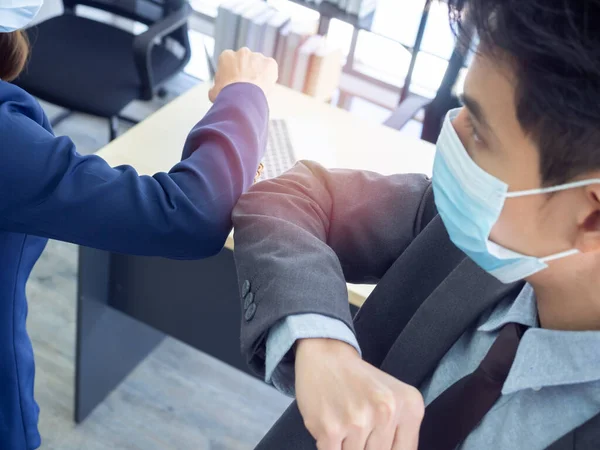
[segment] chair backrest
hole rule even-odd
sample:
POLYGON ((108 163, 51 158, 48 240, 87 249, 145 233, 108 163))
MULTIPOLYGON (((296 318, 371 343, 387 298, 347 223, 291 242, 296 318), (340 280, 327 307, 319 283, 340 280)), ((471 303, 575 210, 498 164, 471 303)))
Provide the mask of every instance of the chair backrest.
POLYGON ((78 5, 84 5, 99 9, 143 23, 150 25, 160 20, 171 12, 179 9, 187 3, 187 0, 62 0, 66 9, 73 10, 78 5))

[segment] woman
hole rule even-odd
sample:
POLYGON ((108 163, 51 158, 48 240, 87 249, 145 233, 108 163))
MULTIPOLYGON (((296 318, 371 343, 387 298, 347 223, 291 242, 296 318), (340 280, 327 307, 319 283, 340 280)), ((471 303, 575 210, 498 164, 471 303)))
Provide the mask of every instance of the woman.
POLYGON ((36 449, 41 445, 37 428, 38 408, 34 399, 34 362, 32 348, 25 327, 27 308, 25 293, 26 281, 49 237, 114 252, 192 259, 207 257, 220 251, 231 228, 230 212, 240 196, 252 183, 266 144, 268 108, 264 93, 270 90, 278 77, 275 61, 245 50, 236 53, 227 52, 221 57, 215 85, 209 94, 215 105, 191 132, 183 150, 183 160, 168 173, 157 174, 153 177, 140 177, 132 167, 111 168, 100 157, 79 155, 68 138, 54 136, 48 120, 38 103, 25 92, 9 83, 24 67, 28 52, 27 40, 19 30, 27 25, 39 10, 42 0, 0 0, 0 172, 0 450, 36 449))

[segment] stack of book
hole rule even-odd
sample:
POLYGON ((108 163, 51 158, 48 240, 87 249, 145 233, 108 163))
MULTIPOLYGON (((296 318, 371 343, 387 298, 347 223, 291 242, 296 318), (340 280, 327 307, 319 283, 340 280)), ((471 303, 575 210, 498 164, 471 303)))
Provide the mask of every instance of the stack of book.
POLYGON ((265 2, 257 0, 229 0, 222 3, 218 9, 218 14, 215 25, 215 55, 216 59, 224 50, 230 49, 237 50, 245 46, 253 50, 274 58, 279 31, 290 20, 289 16, 272 8, 265 2))
POLYGON ((275 59, 279 65, 279 83, 305 93, 321 100, 329 100, 338 86, 342 68, 343 56, 341 49, 331 46, 325 37, 316 35, 317 23, 313 21, 295 21, 287 14, 260 0, 228 0, 220 5, 215 30, 215 60, 224 51, 228 49, 236 50, 245 47, 275 59))

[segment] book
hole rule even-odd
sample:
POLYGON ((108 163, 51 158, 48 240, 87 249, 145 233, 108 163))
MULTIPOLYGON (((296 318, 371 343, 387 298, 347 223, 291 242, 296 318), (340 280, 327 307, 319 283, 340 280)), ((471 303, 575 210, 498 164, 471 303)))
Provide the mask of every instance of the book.
POLYGON ((224 21, 223 22, 223 34, 218 35, 222 41, 220 46, 222 50, 220 51, 229 50, 237 50, 237 44, 238 32, 242 13, 256 3, 253 1, 243 0, 237 3, 229 10, 228 10, 224 21))
POLYGON ((283 27, 290 21, 290 16, 284 12, 276 11, 274 15, 272 15, 266 25, 262 40, 262 47, 260 50, 265 56, 274 58, 277 60, 276 56, 278 39, 283 27))
POLYGON ((287 22, 279 31, 277 38, 274 57, 280 68, 280 80, 281 82, 282 68, 284 63, 285 57, 284 58, 285 52, 287 39, 291 28, 291 22, 287 22))
POLYGON ((340 48, 332 45, 324 38, 312 57, 308 68, 304 92, 308 95, 310 95, 321 101, 329 101, 339 85, 342 71, 343 53, 340 48))
POLYGON ((305 87, 309 65, 313 56, 321 44, 324 37, 317 35, 313 35, 308 38, 300 47, 297 52, 295 64, 290 87, 295 90, 303 92, 305 87))
POLYGON ((280 83, 291 88, 292 78, 294 72, 294 68, 296 61, 298 49, 310 35, 314 34, 314 24, 307 23, 299 22, 293 22, 285 42, 285 47, 283 50, 283 61, 280 67, 280 83))
POLYGON ((257 52, 262 52, 262 48, 265 30, 269 19, 277 12, 272 8, 267 8, 263 13, 253 18, 250 22, 248 26, 246 44, 244 45, 252 51, 257 52))
POLYGON ((229 28, 228 30, 228 24, 231 20, 230 16, 234 14, 234 8, 243 1, 241 0, 230 0, 219 5, 217 17, 215 23, 215 44, 213 58, 214 62, 217 62, 221 53, 227 49, 232 48, 233 44, 233 34, 229 28))
POLYGON ((248 37, 248 30, 250 26, 251 21, 256 17, 263 13, 270 7, 266 2, 259 1, 257 2, 252 2, 250 7, 244 11, 239 19, 239 23, 237 29, 237 33, 236 44, 233 50, 238 50, 246 45, 248 37))

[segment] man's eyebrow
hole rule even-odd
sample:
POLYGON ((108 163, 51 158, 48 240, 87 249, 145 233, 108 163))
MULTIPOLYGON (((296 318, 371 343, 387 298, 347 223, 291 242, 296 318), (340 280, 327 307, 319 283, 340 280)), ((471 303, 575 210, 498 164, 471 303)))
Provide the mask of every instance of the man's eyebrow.
POLYGON ((461 102, 469 111, 480 124, 489 131, 491 131, 491 127, 487 121, 480 104, 474 99, 466 94, 462 94, 459 98, 461 102))

